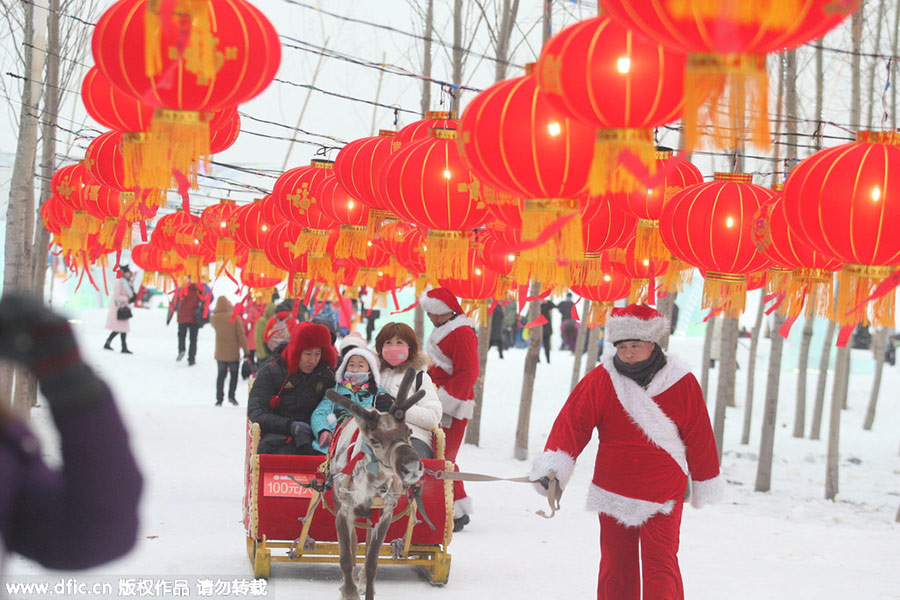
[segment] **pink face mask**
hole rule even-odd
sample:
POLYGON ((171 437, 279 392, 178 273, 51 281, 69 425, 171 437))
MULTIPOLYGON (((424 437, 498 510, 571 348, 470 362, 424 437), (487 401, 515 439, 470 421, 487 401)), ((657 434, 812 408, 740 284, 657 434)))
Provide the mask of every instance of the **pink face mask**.
POLYGON ((408 347, 400 346, 386 346, 382 348, 382 356, 386 362, 392 366, 398 366, 407 360, 409 355, 409 351, 408 347))

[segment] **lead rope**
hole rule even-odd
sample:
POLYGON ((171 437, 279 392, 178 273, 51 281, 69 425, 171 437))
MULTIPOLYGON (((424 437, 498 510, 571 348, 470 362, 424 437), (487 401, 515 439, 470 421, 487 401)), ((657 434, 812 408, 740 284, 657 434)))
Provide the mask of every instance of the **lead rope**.
MULTIPOLYGON (((533 480, 526 476, 506 478, 477 473, 463 472, 433 471, 426 469, 426 473, 433 476, 439 480, 480 482, 501 481, 527 483, 539 483, 537 480, 533 480)), ((552 471, 547 475, 549 482, 547 493, 548 504, 551 511, 549 515, 542 509, 535 512, 538 515, 548 519, 553 517, 560 508, 560 501, 562 492, 555 472, 552 471)))

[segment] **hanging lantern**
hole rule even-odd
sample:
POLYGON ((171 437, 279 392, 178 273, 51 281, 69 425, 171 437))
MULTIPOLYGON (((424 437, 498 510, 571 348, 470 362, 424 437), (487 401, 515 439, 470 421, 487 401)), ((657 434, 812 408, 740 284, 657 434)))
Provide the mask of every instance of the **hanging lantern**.
POLYGON ((241 129, 241 120, 236 108, 226 108, 212 115, 209 123, 210 137, 210 154, 216 154, 225 151, 233 145, 239 136, 241 129))
POLYGON ((330 230, 339 224, 324 213, 314 193, 317 185, 332 173, 333 162, 323 160, 312 160, 310 166, 298 167, 290 170, 281 175, 275 184, 272 195, 284 217, 305 227, 300 242, 301 248, 318 255, 323 253, 329 238, 330 230))
POLYGON ((714 181, 689 187, 674 195, 664 207, 660 220, 660 233, 666 245, 677 258, 705 270, 702 307, 723 310, 728 317, 736 317, 744 310, 746 291, 746 274, 766 269, 770 264, 770 260, 758 251, 752 237, 753 217, 762 205, 773 197, 773 192, 751 183, 752 175, 716 173, 714 181))
MULTIPOLYGON (((496 83, 482 92, 469 103, 460 120, 459 127, 460 151, 466 163, 481 184, 522 199, 524 216, 522 230, 523 241, 533 241, 552 224, 562 218, 578 213, 580 206, 574 198, 580 195, 587 185, 594 145, 594 128, 576 121, 554 107, 539 89, 533 74, 496 83)), ((583 251, 579 219, 569 217, 570 221, 552 238, 556 249, 548 252, 562 260, 578 259, 583 251)), ((523 253, 523 263, 541 259, 523 253)), ((539 247, 528 252, 547 254, 548 250, 539 247)))
POLYGON ((365 204, 356 199, 343 187, 332 169, 324 178, 316 182, 312 194, 318 201, 318 206, 324 215, 339 224, 340 233, 335 249, 335 258, 365 258, 367 249, 368 236, 367 231, 367 224, 369 220, 369 209, 365 204))
POLYGON ((40 211, 42 223, 45 229, 54 235, 55 241, 59 246, 61 244, 57 238, 62 234, 63 228, 67 229, 71 226, 71 222, 73 217, 73 211, 61 202, 56 195, 52 195, 49 199, 41 205, 40 211))
POLYGON ((285 275, 270 262, 264 254, 265 241, 275 224, 266 217, 262 199, 256 199, 250 204, 239 207, 231 217, 235 223, 234 238, 236 242, 249 250, 248 262, 245 269, 264 277, 281 279, 285 275))
MULTIPOLYGON (((122 211, 120 192, 104 185, 91 186, 91 192, 84 197, 84 207, 88 214, 101 222, 97 243, 105 247, 115 248, 115 237, 122 211)), ((122 239, 123 248, 130 248, 132 238, 128 235, 122 239)))
POLYGON ((176 227, 174 235, 174 249, 184 262, 183 270, 185 274, 191 276, 193 280, 198 282, 209 279, 208 265, 215 259, 215 246, 205 228, 197 221, 180 225, 176 227))
POLYGON ((668 267, 668 261, 654 262, 647 258, 641 259, 636 256, 635 250, 636 238, 632 237, 624 246, 618 256, 618 260, 611 259, 613 267, 618 269, 631 280, 631 287, 628 299, 628 304, 642 303, 651 304, 656 304, 656 278, 662 276, 668 267))
POLYGON ((114 88, 95 65, 89 69, 82 82, 81 93, 81 98, 87 112, 95 121, 104 127, 122 132, 137 132, 149 130, 154 110, 152 106, 143 103, 137 99, 114 88))
POLYGON ((276 31, 260 11, 243 0, 195 0, 191 5, 202 7, 210 17, 198 16, 186 34, 184 28, 160 21, 158 40, 145 34, 148 0, 120 0, 102 15, 95 28, 91 47, 95 62, 110 83, 121 91, 156 108, 151 128, 151 142, 142 157, 140 186, 144 188, 165 188, 170 186, 173 169, 189 175, 192 166, 205 162, 209 154, 209 123, 210 113, 245 102, 262 92, 274 77, 280 62, 280 46, 276 31), (189 41, 196 32, 207 25, 215 47, 211 52, 201 53, 189 41), (155 68, 146 69, 149 60, 155 68), (210 56, 214 61, 210 71, 210 56))
POLYGON ((414 141, 428 138, 430 130, 435 128, 442 129, 456 129, 458 125, 458 120, 455 111, 426 111, 424 119, 417 121, 405 126, 399 130, 393 138, 392 150, 395 151, 407 143, 414 141))
POLYGON ((496 292, 496 298, 501 299, 508 297, 518 286, 513 275, 513 271, 516 264, 516 253, 503 242, 494 229, 489 226, 477 231, 475 247, 479 258, 487 268, 497 273, 499 277, 496 292))
POLYGON ((384 197, 398 216, 429 229, 427 234, 426 271, 429 276, 437 278, 443 277, 466 278, 468 266, 468 231, 484 224, 490 218, 480 195, 480 187, 459 155, 456 142, 456 129, 433 129, 431 137, 404 145, 391 156, 382 169, 382 189, 384 197))
POLYGON ((67 251, 82 247, 89 233, 97 233, 99 225, 96 220, 92 219, 84 207, 84 196, 89 193, 89 186, 96 185, 83 163, 78 163, 59 168, 54 174, 51 180, 51 190, 61 203, 73 211, 73 215, 66 239, 67 251))
POLYGON ((608 197, 588 197, 582 212, 582 229, 584 252, 582 257, 571 262, 571 282, 589 286, 600 284, 600 277, 610 269, 608 262, 603 260, 607 250, 623 246, 633 237, 638 219, 617 207, 608 197))
POLYGON ((838 296, 834 318, 839 325, 871 324, 881 327, 893 327, 895 297, 893 287, 869 305, 868 300, 875 288, 894 272, 900 262, 900 237, 894 231, 896 223, 900 222, 900 184, 891 176, 900 166, 900 136, 895 132, 879 132, 859 131, 857 141, 818 152, 803 161, 792 171, 785 184, 784 203, 789 228, 818 251, 845 264, 838 275, 838 296))
POLYGON ((225 270, 234 271, 235 267, 234 261, 235 249, 234 234, 237 224, 232 218, 237 208, 233 200, 223 199, 219 203, 208 206, 201 212, 200 223, 212 237, 215 241, 215 259, 216 263, 215 272, 216 277, 225 270))
POLYGON ((389 263, 390 255, 378 245, 369 240, 366 247, 366 253, 363 259, 351 258, 346 259, 348 263, 359 268, 353 280, 352 285, 356 287, 364 286, 369 287, 375 286, 379 279, 384 276, 383 268, 389 263))
POLYGON ((594 157, 589 184, 592 196, 612 192, 630 192, 642 187, 629 169, 619 162, 620 153, 626 149, 638 157, 653 174, 655 169, 653 129, 667 124, 680 118, 683 106, 685 55, 665 48, 621 26, 608 15, 581 21, 563 30, 551 38, 543 48, 536 69, 538 85, 552 104, 567 115, 597 127, 594 157))
POLYGON ((489 305, 497 294, 499 275, 485 266, 474 247, 468 251, 466 259, 468 263, 468 276, 464 278, 439 278, 440 285, 450 290, 455 296, 459 297, 461 306, 466 314, 484 327, 487 323, 489 305))
POLYGON ((385 221, 396 219, 389 206, 381 196, 380 185, 380 172, 393 151, 393 142, 396 132, 388 130, 380 130, 379 135, 355 140, 348 143, 338 152, 334 164, 334 172, 341 184, 351 196, 369 207, 369 221, 367 225, 367 231, 370 238, 376 237, 385 221))
POLYGON ((308 263, 306 254, 298 247, 297 243, 303 228, 295 223, 287 221, 276 224, 266 239, 264 249, 265 256, 275 267, 289 273, 290 296, 296 296, 297 290, 301 289, 303 283, 307 278, 308 263))
POLYGON ((686 149, 695 148, 700 130, 712 137, 719 148, 730 150, 738 147, 745 138, 764 150, 770 147, 768 123, 768 81, 766 71, 766 54, 796 47, 824 34, 852 13, 860 0, 850 0, 836 3, 831 0, 793 0, 758 3, 745 0, 725 3, 700 0, 675 0, 664 2, 633 2, 629 0, 602 0, 600 4, 620 23, 671 49, 688 54, 684 87, 685 92, 684 127, 686 149))
POLYGON ((605 326, 606 320, 614 306, 614 302, 628 297, 631 289, 631 283, 627 277, 618 270, 608 267, 600 276, 597 285, 584 285, 576 284, 571 287, 572 291, 582 297, 591 301, 591 306, 587 314, 583 316, 583 322, 588 328, 592 329, 598 325, 605 326))

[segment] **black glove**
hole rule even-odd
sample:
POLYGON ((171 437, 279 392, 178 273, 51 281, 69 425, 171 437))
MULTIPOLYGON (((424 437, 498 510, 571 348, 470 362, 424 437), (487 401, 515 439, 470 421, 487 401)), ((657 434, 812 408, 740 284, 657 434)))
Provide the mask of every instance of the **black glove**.
POLYGON ((19 292, 6 292, 0 300, 0 357, 17 361, 29 368, 39 380, 43 392, 54 410, 82 409, 92 406, 107 397, 109 393, 105 385, 82 360, 71 327, 65 318, 47 308, 39 298, 19 292))
POLYGON ((135 303, 137 299, 137 294, 132 294, 132 295, 129 300, 129 303, 135 303))
POLYGON ((395 400, 393 396, 387 393, 383 392, 377 395, 374 401, 374 408, 380 412, 385 413, 389 411, 395 400))
POLYGON ((301 421, 294 421, 291 425, 291 435, 294 441, 295 446, 299 447, 305 444, 310 444, 313 440, 313 433, 311 427, 308 423, 301 421))

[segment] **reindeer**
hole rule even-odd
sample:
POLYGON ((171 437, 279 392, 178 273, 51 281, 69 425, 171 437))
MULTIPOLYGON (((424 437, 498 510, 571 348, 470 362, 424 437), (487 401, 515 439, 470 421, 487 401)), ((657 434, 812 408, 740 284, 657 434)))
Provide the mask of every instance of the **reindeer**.
POLYGON ((378 556, 399 497, 421 479, 425 468, 410 443, 410 430, 405 423, 405 411, 425 395, 421 389, 410 396, 408 392, 415 374, 410 368, 404 376, 395 401, 387 414, 373 409, 367 409, 332 390, 325 392, 329 399, 348 410, 353 417, 338 433, 329 470, 334 476, 334 488, 335 522, 340 552, 340 563, 344 580, 340 588, 342 600, 360 600, 359 590, 353 576, 356 560, 357 535, 354 519, 369 516, 375 495, 381 495, 383 507, 379 521, 367 532, 364 571, 360 573, 359 586, 365 586, 365 600, 374 599, 374 584, 378 556), (349 473, 343 473, 348 463, 356 461, 349 473), (370 450, 363 451, 362 445, 368 445, 370 450))

